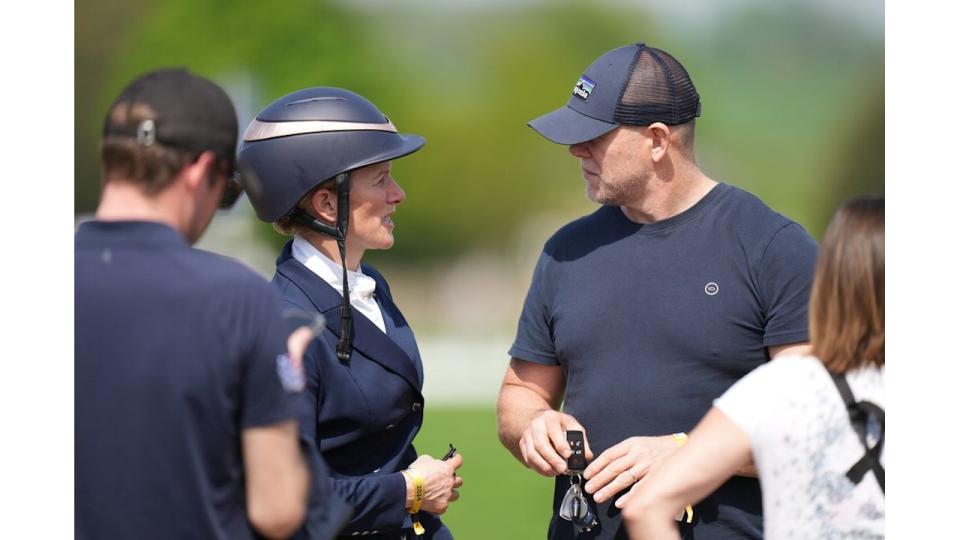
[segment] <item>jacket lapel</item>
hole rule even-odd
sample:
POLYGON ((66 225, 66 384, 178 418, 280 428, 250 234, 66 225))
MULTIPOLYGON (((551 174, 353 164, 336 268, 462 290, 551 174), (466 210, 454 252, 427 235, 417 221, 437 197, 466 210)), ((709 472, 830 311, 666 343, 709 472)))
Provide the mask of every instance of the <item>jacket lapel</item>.
MULTIPOLYGON (((420 378, 413 361, 404 349, 362 314, 352 309, 353 329, 352 346, 371 360, 403 378, 416 390, 420 393, 420 378)), ((288 242, 277 261, 277 272, 287 278, 302 291, 326 320, 326 328, 335 336, 340 337, 340 315, 341 295, 328 284, 291 256, 290 242, 288 242)))
POLYGON ((385 284, 380 281, 380 275, 370 272, 377 281, 377 288, 376 299, 384 319, 386 334, 399 346, 406 352, 408 357, 412 359, 417 373, 419 383, 422 388, 423 381, 423 371, 421 359, 414 334, 402 314, 393 302, 385 284))

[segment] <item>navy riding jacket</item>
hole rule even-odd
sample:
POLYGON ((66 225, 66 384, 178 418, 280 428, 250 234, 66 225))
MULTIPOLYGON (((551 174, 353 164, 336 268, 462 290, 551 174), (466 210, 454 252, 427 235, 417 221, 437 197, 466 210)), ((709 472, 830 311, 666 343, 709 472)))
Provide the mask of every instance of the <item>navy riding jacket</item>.
MULTIPOLYGON (((329 468, 335 491, 354 508, 354 515, 341 534, 384 535, 398 538, 412 527, 411 516, 405 511, 406 485, 401 471, 418 457, 412 443, 422 424, 424 399, 422 395, 423 367, 413 332, 392 299, 387 283, 377 271, 365 264, 361 270, 376 281, 375 297, 381 309, 387 333, 354 309, 351 358, 340 362, 335 353, 340 331, 341 294, 291 255, 291 242, 287 242, 277 261, 277 270, 272 282, 288 306, 310 314, 319 313, 327 320, 326 328, 304 355, 306 387, 298 406, 301 432, 315 442, 329 468)), ((428 538, 453 538, 436 516, 422 512, 418 517, 426 529, 428 538)))

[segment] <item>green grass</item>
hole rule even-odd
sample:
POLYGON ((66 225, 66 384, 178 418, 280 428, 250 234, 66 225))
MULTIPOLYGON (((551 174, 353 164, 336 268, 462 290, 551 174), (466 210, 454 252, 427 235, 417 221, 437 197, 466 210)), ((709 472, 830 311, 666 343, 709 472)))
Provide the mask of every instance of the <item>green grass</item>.
POLYGON ((522 540, 545 538, 551 511, 553 488, 553 479, 542 477, 520 464, 500 443, 497 437, 495 409, 482 408, 439 407, 427 404, 424 426, 415 441, 418 452, 440 457, 448 450, 448 443, 453 443, 465 461, 459 472, 464 479, 460 500, 450 506, 442 518, 458 540, 489 539, 522 540))

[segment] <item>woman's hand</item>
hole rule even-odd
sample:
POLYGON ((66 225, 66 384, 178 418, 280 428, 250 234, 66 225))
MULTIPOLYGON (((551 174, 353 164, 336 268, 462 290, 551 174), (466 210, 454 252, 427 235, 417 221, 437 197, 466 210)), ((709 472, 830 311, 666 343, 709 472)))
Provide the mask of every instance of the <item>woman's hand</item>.
MULTIPOLYGON (((420 473, 424 478, 424 498, 420 510, 435 514, 441 514, 446 511, 449 503, 456 501, 459 497, 457 489, 463 485, 463 479, 455 474, 462 464, 462 456, 458 454, 445 461, 439 460, 427 455, 420 455, 409 467, 420 473)), ((411 507, 413 500, 413 484, 407 477, 407 509, 411 507)))

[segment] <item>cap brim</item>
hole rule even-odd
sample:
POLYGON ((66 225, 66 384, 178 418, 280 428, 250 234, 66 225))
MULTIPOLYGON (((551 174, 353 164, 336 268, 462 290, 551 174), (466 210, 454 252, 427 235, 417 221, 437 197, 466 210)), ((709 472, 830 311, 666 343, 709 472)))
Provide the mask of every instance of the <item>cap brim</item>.
POLYGON ((528 122, 528 125, 545 138, 555 143, 569 145, 585 142, 596 138, 618 128, 619 124, 601 121, 578 112, 565 106, 528 122))

